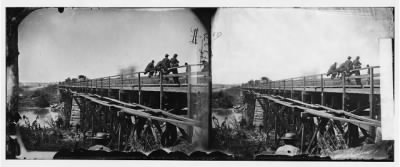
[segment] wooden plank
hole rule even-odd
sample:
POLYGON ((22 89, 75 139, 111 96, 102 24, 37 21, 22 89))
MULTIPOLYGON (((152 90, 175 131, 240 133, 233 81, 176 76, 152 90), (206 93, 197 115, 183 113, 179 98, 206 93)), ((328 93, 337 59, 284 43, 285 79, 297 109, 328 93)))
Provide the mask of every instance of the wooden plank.
POLYGON ((333 112, 337 114, 342 114, 353 118, 356 119, 360 120, 374 123, 379 124, 381 124, 381 122, 376 120, 370 119, 362 116, 356 115, 346 111, 342 110, 337 110, 324 106, 318 105, 318 104, 316 105, 331 112, 333 112))
POLYGON ((376 122, 363 121, 352 119, 350 119, 338 117, 328 113, 324 110, 317 110, 309 108, 291 104, 280 100, 270 96, 265 95, 260 97, 268 98, 268 99, 273 101, 276 103, 289 107, 294 107, 302 110, 313 115, 330 119, 337 120, 345 122, 351 123, 358 126, 362 125, 366 125, 370 126, 379 127, 381 126, 381 124, 376 122))
MULTIPOLYGON (((123 102, 118 100, 106 97, 103 97, 103 98, 119 104, 131 107, 139 107, 145 110, 148 110, 156 113, 160 113, 164 115, 165 116, 170 117, 176 119, 195 122, 201 123, 199 121, 189 118, 173 114, 167 111, 166 111, 159 109, 154 109, 140 104, 130 103, 123 102)), ((101 96, 95 95, 91 95, 94 96, 100 97, 101 96)))
MULTIPOLYGON (((133 109, 117 105, 107 103, 107 102, 91 97, 87 95, 80 94, 80 96, 85 98, 91 101, 104 106, 113 107, 117 108, 124 112, 129 114, 138 116, 152 119, 162 121, 168 122, 176 124, 180 126, 184 125, 187 126, 201 126, 200 122, 198 121, 182 117, 163 111, 157 110, 162 113, 162 114, 166 114, 168 116, 183 119, 181 120, 172 119, 168 118, 164 118, 155 116, 152 116, 151 114, 144 112, 146 110, 142 109, 133 109)), ((147 109, 151 109, 152 108, 144 107, 147 109)), ((151 110, 158 111, 153 109, 151 110)))

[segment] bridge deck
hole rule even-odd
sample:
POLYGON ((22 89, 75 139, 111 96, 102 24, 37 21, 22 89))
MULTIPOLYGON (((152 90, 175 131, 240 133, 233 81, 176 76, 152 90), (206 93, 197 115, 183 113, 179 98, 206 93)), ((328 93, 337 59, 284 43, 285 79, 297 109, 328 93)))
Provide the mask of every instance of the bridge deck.
MULTIPOLYGON (((114 90, 128 90, 139 91, 139 89, 138 85, 137 84, 133 84, 131 85, 124 85, 124 87, 119 87, 115 86, 109 87, 105 87, 85 86, 65 86, 63 85, 59 87, 72 88, 81 88, 98 89, 109 90, 107 89, 114 90)), ((162 88, 164 92, 173 92, 184 93, 188 92, 188 87, 187 85, 169 84, 171 85, 165 86, 162 88)), ((208 91, 208 84, 200 84, 196 85, 192 85, 191 88, 190 88, 192 92, 204 92, 208 91)), ((161 88, 160 87, 160 86, 142 86, 141 89, 140 87, 141 91, 146 91, 159 92, 161 88)))
POLYGON ((100 78, 83 80, 79 80, 71 82, 60 82, 58 87, 65 88, 72 88, 93 89, 116 90, 131 90, 135 91, 176 92, 185 93, 196 92, 208 92, 209 80, 208 72, 192 72, 191 67, 197 65, 189 65, 187 66, 176 67, 179 68, 186 68, 186 72, 182 73, 165 75, 161 74, 156 76, 149 77, 148 75, 144 75, 144 72, 137 72, 126 74, 122 74, 113 76, 109 76, 100 78))

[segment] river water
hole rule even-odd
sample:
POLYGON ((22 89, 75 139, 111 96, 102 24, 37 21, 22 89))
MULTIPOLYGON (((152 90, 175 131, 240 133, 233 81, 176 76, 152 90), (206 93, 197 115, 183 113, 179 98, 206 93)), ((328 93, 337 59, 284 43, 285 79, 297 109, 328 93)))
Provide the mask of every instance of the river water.
MULTIPOLYGON (((19 115, 20 113, 21 117, 26 116, 29 121, 29 126, 32 126, 32 124, 38 117, 37 122, 37 124, 41 126, 39 127, 46 128, 50 128, 51 126, 50 124, 56 120, 60 117, 60 113, 52 111, 51 108, 51 107, 42 108, 36 107, 25 107, 19 111, 19 115)), ((28 126, 25 121, 26 120, 21 119, 18 123, 22 126, 28 126)))

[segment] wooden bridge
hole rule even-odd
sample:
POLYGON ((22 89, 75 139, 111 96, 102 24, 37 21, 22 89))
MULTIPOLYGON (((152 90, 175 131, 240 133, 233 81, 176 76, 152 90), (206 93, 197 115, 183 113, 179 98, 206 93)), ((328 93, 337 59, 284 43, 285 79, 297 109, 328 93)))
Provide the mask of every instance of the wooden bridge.
POLYGON ((357 76, 344 76, 340 78, 329 78, 324 74, 313 75, 274 81, 258 81, 246 83, 241 86, 244 96, 244 103, 247 103, 247 109, 244 115, 244 119, 251 125, 253 125, 255 112, 262 112, 263 118, 263 130, 267 133, 274 133, 275 146, 279 146, 280 137, 287 132, 294 132, 298 134, 300 140, 299 145, 303 153, 316 154, 327 154, 337 150, 360 145, 364 143, 372 143, 380 139, 376 135, 376 129, 381 127, 380 116, 380 79, 379 68, 378 66, 359 69, 361 74, 357 76))
POLYGON ((87 133, 85 137, 89 138, 94 136, 96 132, 106 132, 111 134, 111 141, 108 146, 115 150, 126 151, 131 151, 136 149, 138 143, 148 142, 144 148, 144 152, 164 146, 172 146, 177 144, 179 137, 198 147, 207 147, 208 139, 208 108, 209 74, 208 70, 194 71, 195 68, 200 69, 201 64, 195 64, 186 66, 174 67, 185 72, 174 74, 159 74, 155 76, 144 75, 144 71, 105 77, 67 82, 60 82, 59 87, 65 107, 67 118, 72 118, 70 113, 72 105, 78 105, 80 110, 80 123, 78 127, 82 131, 87 133))

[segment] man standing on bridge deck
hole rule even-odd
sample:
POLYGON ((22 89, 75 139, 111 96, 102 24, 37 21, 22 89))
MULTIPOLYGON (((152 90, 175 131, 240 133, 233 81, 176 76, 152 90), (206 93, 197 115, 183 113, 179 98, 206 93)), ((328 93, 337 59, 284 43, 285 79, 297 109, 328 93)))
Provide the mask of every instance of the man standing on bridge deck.
POLYGON ((346 68, 345 67, 345 63, 341 63, 343 64, 339 64, 341 65, 337 68, 336 69, 337 75, 338 73, 338 78, 344 77, 345 76, 345 72, 346 68))
MULTIPOLYGON (((172 71, 171 72, 174 74, 178 74, 178 69, 177 69, 179 66, 179 62, 177 58, 179 56, 176 54, 175 53, 172 59, 171 57, 170 64, 171 68, 174 68, 170 70, 172 71)), ((174 83, 180 84, 179 79, 179 77, 173 77, 174 83)))
POLYGON ((345 66, 346 72, 346 76, 351 76, 351 72, 350 72, 353 68, 353 62, 351 60, 351 56, 348 56, 348 57, 344 64, 345 66))
POLYGON ((155 74, 156 76, 158 71, 159 75, 161 74, 163 66, 162 63, 163 65, 163 61, 162 60, 158 62, 155 67, 155 74))
POLYGON ((299 148, 295 147, 296 138, 296 134, 294 133, 288 132, 290 133, 285 133, 285 135, 281 138, 284 142, 286 144, 280 147, 276 150, 275 154, 280 155, 284 155, 293 156, 298 155, 302 152, 301 151, 299 148))
MULTIPOLYGON (((354 69, 360 69, 361 67, 361 62, 359 60, 360 57, 358 55, 355 60, 352 62, 353 66, 354 69)), ((357 84, 360 85, 361 85, 361 79, 359 78, 357 78, 355 79, 357 84)), ((354 75, 356 76, 360 76, 360 72, 361 71, 357 70, 353 72, 356 74, 354 75)))
POLYGON ((154 64, 154 60, 153 60, 146 66, 145 70, 144 74, 145 74, 149 73, 148 77, 151 78, 153 76, 155 69, 154 64))
POLYGON ((335 61, 334 64, 331 65, 326 75, 326 76, 330 77, 328 76, 331 75, 331 79, 334 79, 336 77, 337 73, 336 68, 337 64, 335 61))
MULTIPOLYGON (((162 66, 161 71, 163 75, 165 75, 169 74, 170 62, 169 57, 168 59, 169 55, 167 54, 166 54, 164 59, 162 61, 162 66)), ((167 81, 170 79, 166 78, 164 79, 167 81)))

